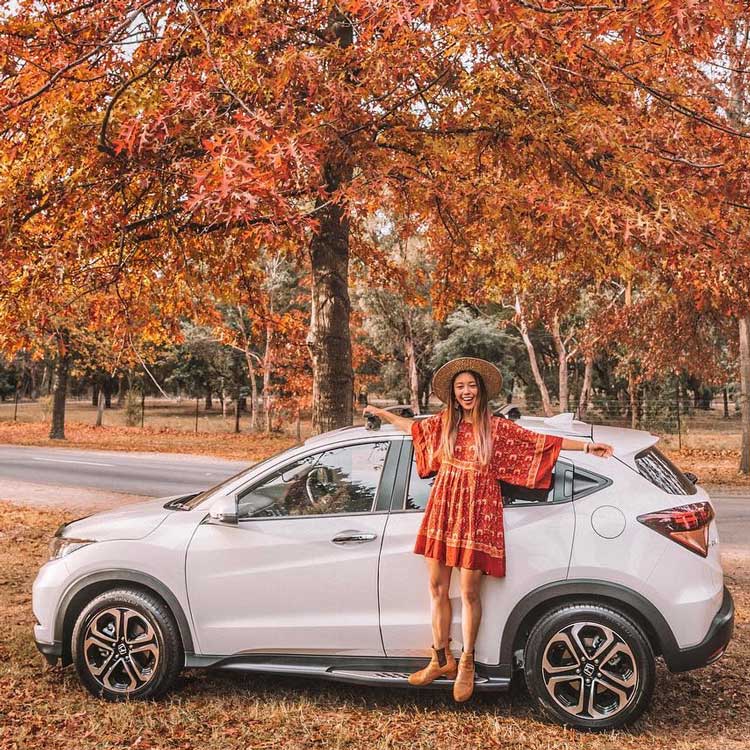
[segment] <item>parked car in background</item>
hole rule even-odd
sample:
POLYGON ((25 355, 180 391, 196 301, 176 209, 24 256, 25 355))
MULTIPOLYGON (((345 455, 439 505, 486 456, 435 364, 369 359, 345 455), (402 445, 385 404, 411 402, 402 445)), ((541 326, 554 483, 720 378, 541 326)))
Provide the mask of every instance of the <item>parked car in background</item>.
MULTIPOLYGON (((64 524, 51 542, 51 558, 40 570, 33 587, 36 643, 49 662, 73 663, 86 689, 111 701, 163 695, 184 667, 208 667, 407 688, 407 675, 424 665, 431 634, 426 564, 412 549, 432 481, 416 475, 411 437, 388 427, 369 429, 357 427, 328 432, 252 467, 201 494, 150 501, 64 524)), ((521 417, 517 423, 531 430, 612 444, 615 456, 606 460, 579 452, 561 452, 550 491, 504 485, 507 577, 483 580, 483 618, 476 647, 477 690, 503 691, 522 678, 542 712, 555 721, 582 728, 610 729, 633 720, 647 707, 654 688, 656 656, 675 672, 701 667, 721 657, 731 637, 734 614, 732 597, 724 585, 714 513, 709 496, 666 458, 649 432, 587 424, 563 415, 549 419, 521 417)), ((453 602, 452 649, 461 650, 460 594, 456 575, 449 591, 453 602)), ((453 681, 440 678, 431 689, 450 689, 453 681)))

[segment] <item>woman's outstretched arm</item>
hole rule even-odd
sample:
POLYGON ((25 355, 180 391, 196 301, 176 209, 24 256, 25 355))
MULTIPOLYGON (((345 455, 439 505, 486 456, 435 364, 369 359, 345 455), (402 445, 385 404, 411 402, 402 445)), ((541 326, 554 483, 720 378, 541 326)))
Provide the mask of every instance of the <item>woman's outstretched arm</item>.
POLYGON ((367 405, 363 411, 363 415, 371 414, 380 418, 392 424, 398 429, 407 434, 411 434, 411 429, 412 425, 415 420, 401 416, 389 411, 371 405, 367 405))
POLYGON ((614 449, 610 444, 580 441, 563 437, 562 446, 562 450, 581 450, 603 458, 609 458, 613 453, 614 449))

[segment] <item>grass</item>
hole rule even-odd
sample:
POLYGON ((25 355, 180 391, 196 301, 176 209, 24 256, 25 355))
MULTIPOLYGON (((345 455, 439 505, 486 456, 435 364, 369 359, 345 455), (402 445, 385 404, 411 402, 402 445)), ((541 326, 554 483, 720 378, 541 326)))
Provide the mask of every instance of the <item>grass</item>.
POLYGON ((747 556, 725 557, 725 568, 738 610, 735 637, 725 658, 708 668, 673 676, 660 663, 654 700, 646 715, 628 730, 597 734, 581 733, 544 722, 520 686, 507 695, 476 695, 468 704, 456 705, 448 694, 347 686, 313 680, 297 682, 291 678, 248 676, 199 670, 184 673, 176 690, 161 702, 109 704, 89 696, 80 686, 72 669, 48 668, 32 642, 31 584, 39 566, 45 561, 47 541, 58 524, 72 516, 67 512, 29 509, 0 501, 0 746, 3 750, 122 749, 129 748, 169 750, 226 750, 230 748, 406 750, 434 750, 442 748, 496 748, 534 750, 747 750, 750 731, 750 693, 747 678, 750 668, 750 573, 747 556))

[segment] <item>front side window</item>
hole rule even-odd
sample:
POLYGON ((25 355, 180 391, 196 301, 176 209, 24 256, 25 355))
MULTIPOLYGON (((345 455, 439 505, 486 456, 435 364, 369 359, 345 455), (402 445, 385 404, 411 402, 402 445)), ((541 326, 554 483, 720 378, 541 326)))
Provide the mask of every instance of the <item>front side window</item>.
POLYGON ((312 455, 285 466, 238 496, 238 511, 241 519, 343 514, 370 512, 373 507, 388 450, 388 441, 340 447, 312 455))

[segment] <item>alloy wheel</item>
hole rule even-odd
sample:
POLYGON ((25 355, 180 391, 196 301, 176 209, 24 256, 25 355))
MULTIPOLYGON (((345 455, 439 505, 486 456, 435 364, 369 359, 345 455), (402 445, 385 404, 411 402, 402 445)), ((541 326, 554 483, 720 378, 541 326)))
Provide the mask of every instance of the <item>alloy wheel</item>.
POLYGON ((83 655, 86 666, 91 675, 102 687, 117 693, 131 693, 147 685, 154 675, 160 658, 160 651, 155 628, 143 614, 131 608, 118 606, 104 609, 96 613, 87 625, 83 641, 83 655))
POLYGON ((624 710, 632 700, 638 683, 638 671, 635 657, 629 645, 616 631, 600 623, 592 622, 576 622, 560 629, 549 639, 544 650, 541 666, 542 679, 549 695, 562 710, 578 719, 589 720, 612 718, 624 710))

